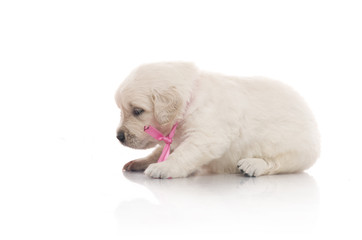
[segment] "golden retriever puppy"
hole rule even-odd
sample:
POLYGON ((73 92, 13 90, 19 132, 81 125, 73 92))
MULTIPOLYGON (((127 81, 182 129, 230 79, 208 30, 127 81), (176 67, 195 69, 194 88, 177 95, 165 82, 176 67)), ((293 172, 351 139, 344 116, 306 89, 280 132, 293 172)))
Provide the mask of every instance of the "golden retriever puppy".
POLYGON ((311 167, 318 157, 320 149, 319 134, 313 115, 302 98, 294 90, 280 82, 259 77, 244 78, 227 76, 198 70, 193 64, 181 62, 166 62, 142 65, 131 73, 117 90, 115 98, 118 106, 121 110, 121 123, 117 131, 117 137, 122 144, 129 147, 139 149, 156 148, 150 156, 127 163, 123 169, 127 171, 145 171, 146 175, 155 178, 181 178, 203 170, 216 173, 235 173, 240 172, 248 176, 257 176, 274 174, 299 172, 311 167), (157 163, 165 143, 154 138, 145 132, 145 126, 151 125, 166 137, 176 123, 178 124, 171 145, 171 152, 166 161, 157 163))

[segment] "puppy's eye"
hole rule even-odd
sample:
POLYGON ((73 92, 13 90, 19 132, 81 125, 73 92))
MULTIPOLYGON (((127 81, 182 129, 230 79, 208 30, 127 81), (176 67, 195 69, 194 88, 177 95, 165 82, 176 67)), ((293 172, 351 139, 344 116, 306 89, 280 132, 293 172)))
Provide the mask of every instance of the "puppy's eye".
POLYGON ((134 116, 138 116, 142 114, 144 111, 143 109, 139 108, 134 108, 133 110, 133 114, 134 116))

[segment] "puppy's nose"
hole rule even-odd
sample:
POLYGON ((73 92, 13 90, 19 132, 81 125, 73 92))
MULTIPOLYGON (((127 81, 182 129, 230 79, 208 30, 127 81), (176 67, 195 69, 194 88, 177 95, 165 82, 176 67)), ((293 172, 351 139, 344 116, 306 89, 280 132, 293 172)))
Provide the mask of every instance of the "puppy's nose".
POLYGON ((122 143, 124 143, 125 139, 125 135, 124 131, 121 131, 117 133, 117 139, 122 143))

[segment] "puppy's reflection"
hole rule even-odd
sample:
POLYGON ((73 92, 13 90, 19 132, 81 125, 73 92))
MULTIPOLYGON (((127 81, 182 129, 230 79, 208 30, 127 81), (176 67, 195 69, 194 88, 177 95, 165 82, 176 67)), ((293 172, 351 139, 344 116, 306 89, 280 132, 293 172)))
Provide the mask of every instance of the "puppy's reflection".
POLYGON ((225 230, 238 226, 249 226, 244 230, 271 231, 286 229, 290 231, 295 230, 303 230, 313 226, 316 220, 319 202, 319 194, 317 185, 313 178, 306 173, 283 175, 264 176, 255 178, 251 178, 238 175, 213 175, 195 176, 187 178, 166 180, 162 179, 151 179, 140 173, 124 172, 125 179, 143 185, 152 192, 159 203, 157 205, 146 200, 138 199, 122 202, 117 210, 117 216, 122 224, 138 226, 142 223, 148 226, 156 226, 164 223, 170 227, 182 224, 189 227, 197 225, 198 229, 224 226, 225 230))

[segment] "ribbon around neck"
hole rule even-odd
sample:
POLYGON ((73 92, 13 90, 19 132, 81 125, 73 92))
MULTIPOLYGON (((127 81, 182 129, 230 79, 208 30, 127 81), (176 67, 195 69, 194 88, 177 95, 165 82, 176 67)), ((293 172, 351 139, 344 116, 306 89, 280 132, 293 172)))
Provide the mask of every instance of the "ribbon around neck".
POLYGON ((173 126, 170 132, 167 136, 165 136, 155 128, 150 125, 146 126, 144 126, 144 131, 148 134, 155 139, 159 141, 164 141, 165 143, 165 145, 161 154, 157 162, 162 162, 166 160, 170 153, 170 146, 173 140, 173 137, 175 133, 178 123, 176 122, 173 126))

